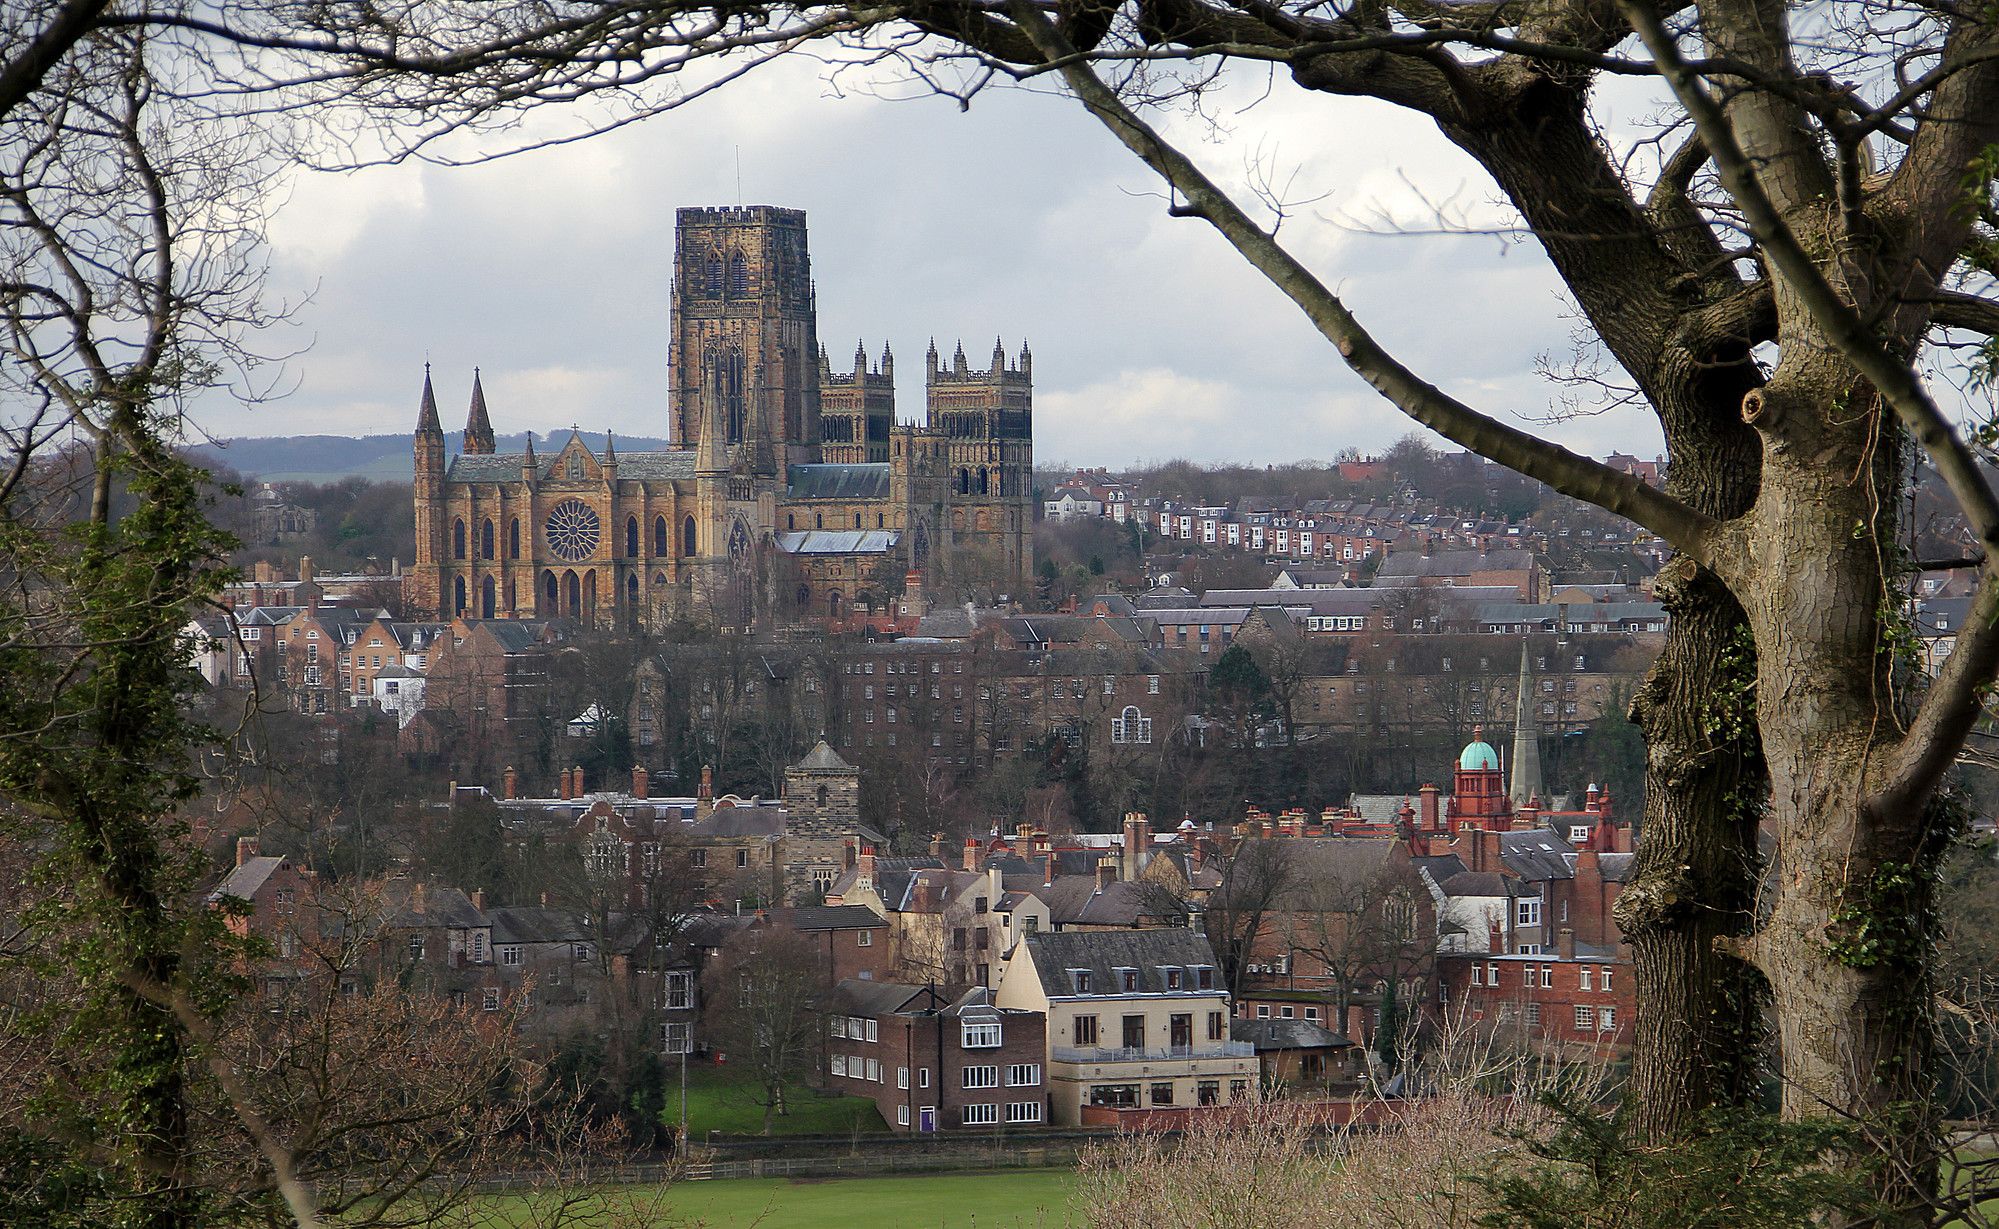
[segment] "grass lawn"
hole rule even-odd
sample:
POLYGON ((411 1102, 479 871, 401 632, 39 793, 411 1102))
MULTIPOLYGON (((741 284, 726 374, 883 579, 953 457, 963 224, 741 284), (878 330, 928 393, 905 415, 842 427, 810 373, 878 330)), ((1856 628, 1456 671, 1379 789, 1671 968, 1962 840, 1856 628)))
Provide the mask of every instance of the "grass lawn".
MULTIPOLYGON (((1073 1170, 1053 1169, 929 1176, 823 1180, 752 1179, 680 1183, 670 1189, 670 1225, 711 1229, 930 1229, 1075 1229, 1067 1204, 1076 1178, 1073 1170)), ((521 1207, 509 1196, 492 1197, 484 1222, 494 1229, 509 1229, 522 1223, 521 1207)))
MULTIPOLYGON (((736 1067, 689 1066, 687 1104, 691 1138, 698 1143, 711 1131, 749 1135, 762 1134, 764 1110, 757 1100, 762 1090, 747 1082, 745 1073, 736 1067)), ((789 1087, 785 1099, 788 1113, 772 1117, 772 1134, 842 1134, 883 1132, 887 1128, 872 1100, 856 1097, 825 1098, 806 1086, 789 1087)), ((669 1122, 678 1118, 679 1106, 678 1071, 670 1071, 665 1100, 669 1122)))

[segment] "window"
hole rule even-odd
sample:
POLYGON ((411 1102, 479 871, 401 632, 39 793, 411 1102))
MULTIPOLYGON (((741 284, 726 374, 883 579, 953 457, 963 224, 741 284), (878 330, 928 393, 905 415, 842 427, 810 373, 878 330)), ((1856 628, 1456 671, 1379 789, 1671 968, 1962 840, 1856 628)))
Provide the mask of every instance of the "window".
POLYGON ((684 971, 677 971, 666 974, 666 1008, 670 1010, 687 1010, 691 1005, 692 974, 684 971))
POLYGON ((1226 1032, 1225 1016, 1223 1012, 1218 1010, 1208 1012, 1207 1019, 1207 1036, 1210 1041, 1221 1041, 1227 1039, 1226 1032))
POLYGON ((1525 927, 1534 927, 1541 925, 1541 902, 1537 899, 1523 899, 1517 902, 1516 924, 1525 927))
POLYGON ((1041 1068, 1039 1064, 1011 1064, 1007 1070, 1007 1086, 1012 1087, 1038 1086, 1041 1082, 1041 1068))
POLYGON ((897 1106, 897 1125, 907 1127, 910 1123, 909 1107, 905 1105, 897 1106))
POLYGON ((1541 1003, 1529 1003, 1526 1007, 1526 1023, 1533 1027, 1539 1027, 1541 1023, 1541 1003))
MULTIPOLYGON (((857 1021, 864 1031, 864 1037, 867 1042, 876 1042, 878 1038, 878 1022, 873 1018, 857 1021)), ((861 1037, 862 1033, 855 1033, 855 1037, 861 1037)))
POLYGON ((1473 986, 1479 986, 1483 984, 1482 967, 1475 963, 1470 966, 1470 984, 1473 986))
POLYGON ((1144 1048, 1146 1018, 1142 1015, 1127 1015, 1122 1018, 1122 1048, 1135 1050, 1144 1048))
POLYGON ((866 1063, 866 1075, 862 1077, 872 1082, 881 1082, 881 1068, 878 1060, 874 1058, 867 1058, 866 1063))
POLYGON ((1599 972, 1599 979, 1600 989, 1605 993, 1611 992, 1613 971, 1612 967, 1600 967, 1599 972))
POLYGON ((697 848, 689 851, 689 859, 692 866, 704 868, 707 864, 707 849, 697 848))
POLYGON ((1600 1031, 1616 1031, 1616 1008, 1606 1006, 1598 1009, 1598 1023, 1600 1031))
POLYGON ((1169 1082, 1154 1082, 1149 1087, 1149 1100, 1152 1105, 1159 1106, 1169 1106, 1173 1104, 1173 1085, 1169 1082))
POLYGON ((522 950, 520 945, 503 945, 498 948, 499 963, 503 966, 516 967, 522 964, 522 950))
POLYGON ((1495 962, 1487 964, 1487 980, 1486 984, 1495 987, 1499 986, 1500 980, 1499 965, 1495 962))
POLYGON ((862 947, 869 947, 873 945, 873 932, 870 930, 861 930, 857 936, 857 946, 862 947))
POLYGON ((482 1009, 489 1012, 498 1011, 500 1004, 500 994, 497 988, 488 987, 482 991, 482 1009))
POLYGON ((1006 1110, 1006 1123, 1013 1124, 1038 1123, 1042 1121, 1043 1113, 1042 1102, 1036 1101, 1009 1103, 1006 1110))
POLYGON ((1590 1006, 1579 1005, 1574 1008, 1574 1024, 1576 1031, 1586 1033, 1595 1031, 1596 1015, 1594 1008, 1590 1006))
POLYGON ((1202 1080, 1197 1085, 1197 1104, 1205 1106, 1212 1106, 1220 1103, 1220 1084, 1218 1080, 1202 1080))
POLYGON ((1593 968, 1583 965, 1579 970, 1579 990, 1588 991, 1592 989, 1593 968))
POLYGON ((1183 989, 1184 975, 1183 970, 1176 968, 1169 968, 1164 971, 1165 975, 1166 988, 1170 991, 1178 991, 1183 989))
POLYGON ((1197 988, 1203 990, 1210 990, 1214 988, 1214 969, 1207 967, 1202 967, 1195 970, 1197 988))
POLYGON ((963 1126, 998 1124, 998 1105, 994 1103, 982 1103, 978 1104, 967 1104, 961 1108, 963 1126))
POLYGON ((1078 1015, 1074 1022, 1075 1043, 1079 1046, 1094 1046, 1098 1044, 1098 1018, 1094 1015, 1078 1015))
POLYGON ((999 1087, 999 1067, 995 1065, 973 1065, 962 1068, 962 1087, 966 1089, 982 1089, 999 1087))
POLYGON ((1088 994, 1091 990, 1091 975, 1089 970, 1083 969, 1074 969, 1070 971, 1075 991, 1079 994, 1088 994))
POLYGON ((1156 675, 1148 675, 1148 694, 1157 695, 1160 691, 1160 676, 1156 675))
POLYGON ((829 1025, 829 1033, 831 1037, 838 1039, 845 1039, 848 1034, 848 1017, 836 1015, 830 1018, 829 1025))
POLYGON ((927 1067, 918 1068, 918 1087, 921 1089, 927 1089, 930 1085, 930 1073, 927 1067))
POLYGON ((1138 973, 1136 969, 1125 968, 1117 970, 1118 977, 1122 991, 1126 993, 1136 993, 1138 989, 1138 973))
POLYGON ((1133 1107, 1138 1106, 1138 1084, 1117 1084, 1115 1085, 1095 1085, 1091 1087, 1089 1101, 1092 1106, 1133 1107))
POLYGON ((997 1023, 964 1023, 963 1028, 962 1048, 995 1048, 1001 1045, 1001 1025, 997 1023))
POLYGON ((845 1077, 848 1073, 848 1061, 846 1056, 841 1054, 835 1054, 829 1057, 829 1073, 834 1076, 845 1077))
POLYGON ((408 949, 409 957, 413 960, 423 960, 425 953, 425 941, 423 935, 410 935, 408 942, 408 949))
POLYGON ((897 1089, 907 1090, 910 1086, 910 1069, 906 1066, 898 1066, 897 1071, 897 1089))

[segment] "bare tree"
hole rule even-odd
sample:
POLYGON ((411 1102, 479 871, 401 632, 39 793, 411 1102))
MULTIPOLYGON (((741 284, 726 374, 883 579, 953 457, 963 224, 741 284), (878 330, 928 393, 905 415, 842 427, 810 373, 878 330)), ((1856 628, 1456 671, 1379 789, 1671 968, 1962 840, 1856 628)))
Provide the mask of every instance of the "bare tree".
POLYGON ((792 930, 761 926, 748 928, 724 942, 703 974, 706 1032, 729 1057, 729 1061, 749 1071, 756 1101, 764 1110, 764 1134, 770 1133, 775 1117, 788 1113, 787 1095, 790 1085, 811 1071, 819 1056, 822 1027, 819 1005, 827 989, 809 943, 792 930))
POLYGON ((1233 995, 1241 993, 1252 957, 1272 931, 1288 894, 1297 889, 1299 872, 1295 842, 1276 839, 1244 839, 1222 859, 1220 881, 1211 891, 1206 904, 1206 932, 1215 950, 1225 983, 1233 995))

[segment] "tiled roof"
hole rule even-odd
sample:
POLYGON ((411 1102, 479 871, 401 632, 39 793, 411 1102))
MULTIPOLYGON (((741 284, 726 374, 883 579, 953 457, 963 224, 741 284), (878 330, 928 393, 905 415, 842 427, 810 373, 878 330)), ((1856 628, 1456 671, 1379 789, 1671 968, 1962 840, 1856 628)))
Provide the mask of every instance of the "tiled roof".
POLYGON ((1251 1042, 1259 1053, 1274 1051, 1348 1047, 1355 1044, 1343 1035, 1330 1031, 1317 1022, 1302 1019, 1259 1018, 1231 1020, 1231 1040, 1251 1042))
POLYGON ((851 772, 854 767, 839 756, 825 739, 821 738, 808 754, 795 765, 799 770, 813 771, 851 772))
POLYGON ((227 897, 247 901, 252 900, 257 892, 285 860, 283 856, 257 856, 245 859, 208 895, 211 902, 227 897))
MULTIPOLYGON (((660 480, 689 479, 695 477, 695 454, 693 450, 669 450, 665 451, 619 453, 615 460, 617 476, 622 479, 660 480)), ((445 477, 447 482, 466 483, 504 483, 519 481, 528 457, 523 453, 496 453, 492 454, 461 454, 453 459, 445 477)), ((536 461, 543 480, 551 479, 556 458, 536 461)))

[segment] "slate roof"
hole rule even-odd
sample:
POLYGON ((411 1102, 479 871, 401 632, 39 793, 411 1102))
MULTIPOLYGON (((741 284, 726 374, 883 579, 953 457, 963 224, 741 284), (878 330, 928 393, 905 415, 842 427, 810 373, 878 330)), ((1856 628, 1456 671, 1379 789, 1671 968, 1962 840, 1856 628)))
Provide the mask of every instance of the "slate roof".
POLYGON ((888 463, 868 463, 852 464, 818 463, 789 466, 787 474, 788 496, 798 499, 883 499, 889 496, 891 467, 888 463))
POLYGON ((1114 971, 1125 967, 1138 971, 1138 993, 1167 994, 1161 967, 1216 967, 1217 960, 1206 936, 1180 927, 1126 931, 1037 933, 1024 938, 1045 993, 1051 998, 1071 998, 1077 995, 1069 970, 1086 969, 1091 971, 1091 997, 1113 997, 1121 993, 1114 971))
POLYGON ((1501 857, 1507 866, 1525 879, 1532 881, 1573 878, 1571 856, 1575 850, 1562 835, 1551 829, 1533 829, 1501 833, 1501 857))
MULTIPOLYGON (((695 476, 695 451, 677 450, 618 453, 615 458, 616 474, 621 479, 661 480, 690 479, 695 476)), ((505 483, 519 481, 528 455, 524 453, 495 453, 491 454, 461 454, 453 459, 444 478, 448 483, 505 483)), ((536 458, 541 478, 551 480, 558 455, 545 460, 536 458)))
POLYGON ((1252 1043, 1259 1054, 1275 1051, 1349 1047, 1355 1044, 1344 1035, 1332 1032, 1316 1022, 1302 1019, 1257 1018, 1253 1019, 1232 1019, 1230 1027, 1232 1040, 1252 1043))
POLYGON ((210 892, 208 900, 212 903, 228 897, 248 902, 285 860, 283 856, 254 856, 246 859, 210 892))
POLYGON ((780 550, 788 554, 807 555, 884 554, 894 549, 899 539, 898 532, 887 530, 808 530, 776 534, 775 540, 780 550))
POLYGON ((804 906, 791 910, 786 917, 793 929, 801 931, 820 931, 842 929, 859 929, 880 928, 885 921, 866 905, 835 906, 804 906))
POLYGON ((657 480, 690 479, 695 476, 696 454, 693 449, 663 451, 618 453, 616 475, 621 479, 652 479, 657 480))
POLYGON ((825 739, 821 738, 807 755, 794 766, 799 769, 809 771, 852 772, 854 767, 839 756, 825 739))
POLYGON ((1518 894, 1513 890, 1518 881, 1497 872, 1480 872, 1464 871, 1439 880, 1438 888, 1446 897, 1505 897, 1518 894))
POLYGON ((1599 855, 1599 862, 1602 878, 1608 882, 1628 882, 1635 859, 1635 853, 1604 853, 1599 855))
POLYGON ((834 988, 830 1003, 837 1009, 858 1016, 881 1017, 896 1014, 916 998, 927 994, 927 987, 903 983, 858 979, 842 979, 834 988))
MULTIPOLYGON (((1024 889, 1038 895, 1048 904, 1052 923, 1059 926, 1093 925, 1114 926, 1135 926, 1149 919, 1184 917, 1186 909, 1158 884, 1117 880, 1099 889, 1095 874, 1058 875, 1052 885, 1029 886, 1024 889)), ((1092 851, 1092 861, 1101 856, 1092 851)))
POLYGON ((1387 556, 1378 572, 1377 577, 1413 576, 1434 577, 1451 577, 1468 575, 1478 571, 1498 571, 1527 570, 1532 564, 1532 555, 1526 550, 1495 550, 1488 552, 1469 550, 1452 550, 1425 555, 1412 551, 1397 551, 1387 556))
POLYGON ((515 943, 527 944, 594 942, 594 937, 577 916, 566 911, 537 907, 499 907, 488 911, 494 944, 515 943))

